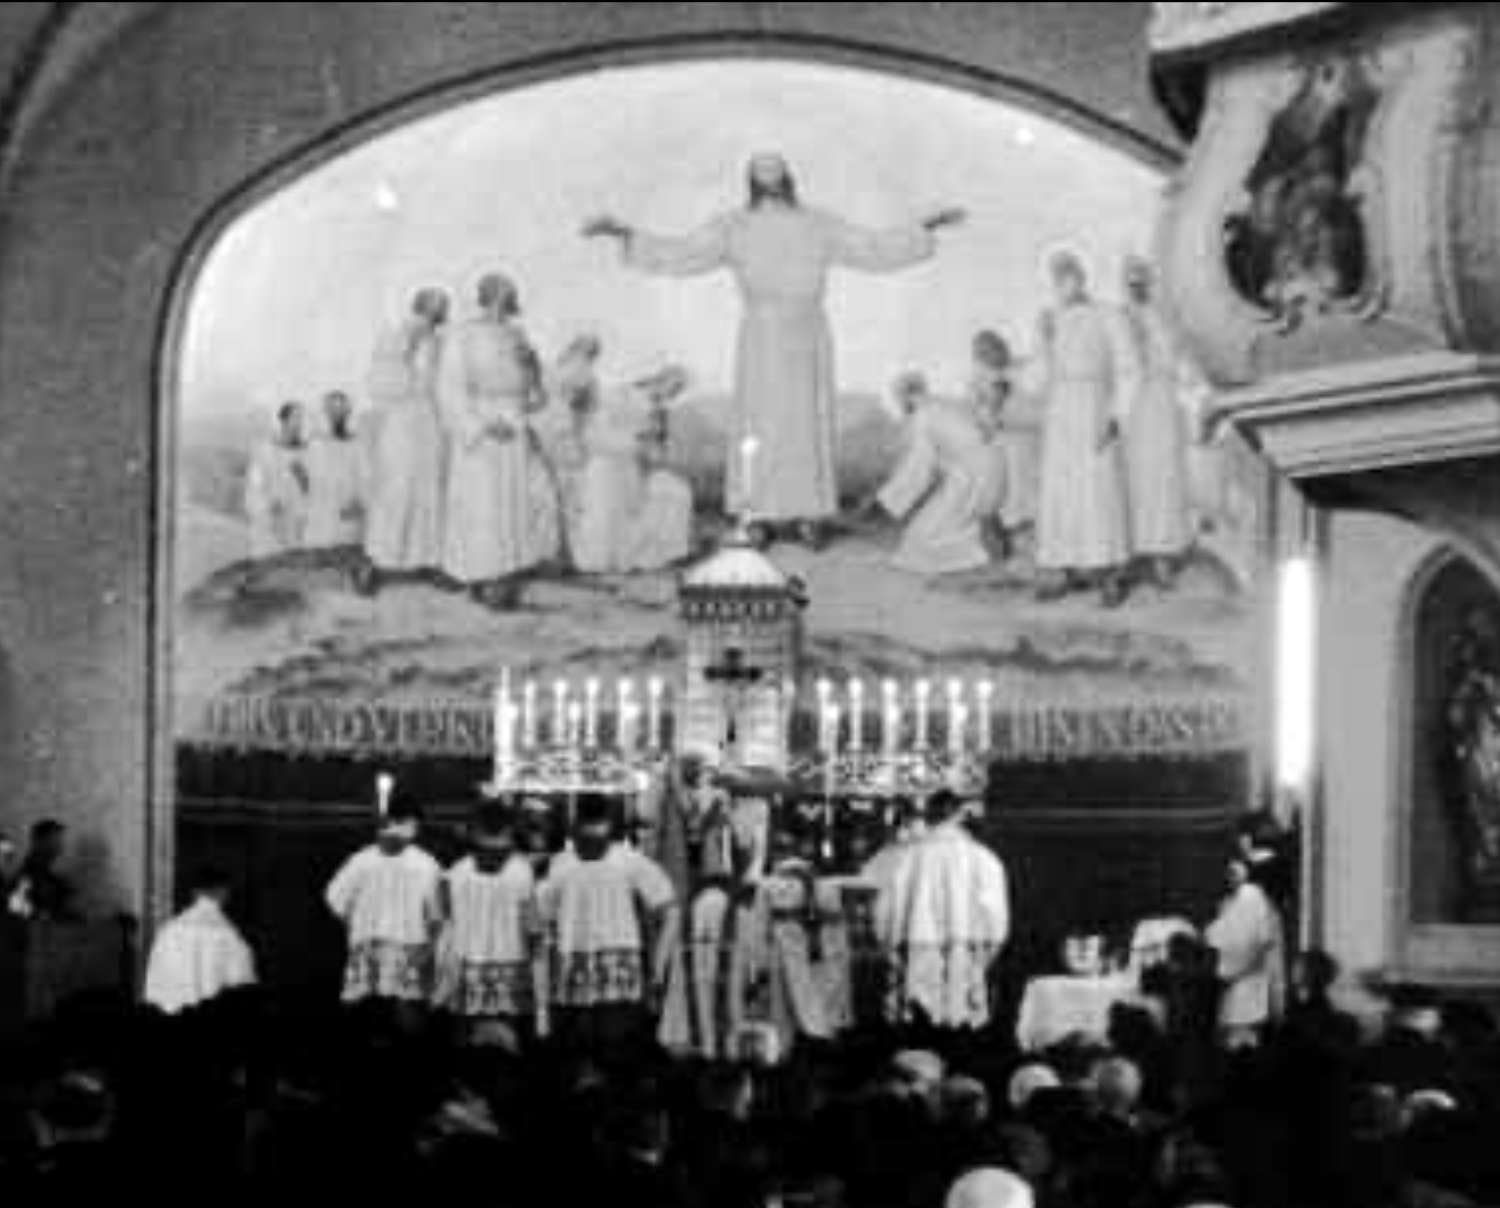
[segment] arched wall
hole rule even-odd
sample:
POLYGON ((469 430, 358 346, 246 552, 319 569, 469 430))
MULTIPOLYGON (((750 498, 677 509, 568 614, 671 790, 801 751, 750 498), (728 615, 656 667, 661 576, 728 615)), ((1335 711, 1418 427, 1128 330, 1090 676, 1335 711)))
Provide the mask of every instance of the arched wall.
POLYGON ((158 468, 170 463, 171 432, 159 405, 184 286, 216 231, 263 192, 369 132, 462 95, 603 63, 700 54, 771 54, 886 67, 1021 99, 1163 163, 1171 157, 1146 99, 1145 69, 1120 47, 1144 46, 1145 6, 717 4, 567 5, 298 5, 155 5, 113 38, 108 53, 25 105, 0 194, 0 642, 10 653, 15 739, 0 750, 0 827, 45 814, 64 818, 87 845, 105 849, 95 905, 155 912, 170 892, 169 764, 161 731, 166 583, 161 572, 166 492, 158 489, 158 468))

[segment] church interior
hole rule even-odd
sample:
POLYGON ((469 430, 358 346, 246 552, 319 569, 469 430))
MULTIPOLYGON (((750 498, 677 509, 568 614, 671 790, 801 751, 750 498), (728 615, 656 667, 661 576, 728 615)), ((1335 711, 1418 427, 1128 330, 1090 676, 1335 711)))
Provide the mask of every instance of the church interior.
POLYGON ((430 1196, 483 1181, 500 1203, 990 1208, 994 1206, 1316 1208, 1500 1203, 1500 819, 1500 206, 1495 10, 1473 3, 310 4, 6 4, 0 6, 0 1177, 22 1197, 180 1183, 256 1200, 308 1180, 430 1196))

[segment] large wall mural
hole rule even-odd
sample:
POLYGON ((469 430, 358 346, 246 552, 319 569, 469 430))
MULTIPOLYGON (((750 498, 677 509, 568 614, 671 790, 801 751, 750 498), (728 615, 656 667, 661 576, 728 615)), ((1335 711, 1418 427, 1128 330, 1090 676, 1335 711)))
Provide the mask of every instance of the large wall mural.
POLYGON ((819 680, 883 685, 982 702, 995 751, 1019 758, 1217 752, 1246 746, 1262 521, 1259 463, 1220 424, 1156 301, 1148 250, 1163 182, 1158 172, 1101 142, 994 99, 867 72, 809 64, 727 61, 598 72, 475 101, 385 135, 315 170, 238 218, 208 255, 187 312, 176 387, 174 710, 181 742, 300 751, 483 753, 492 741, 491 692, 503 674, 545 742, 558 689, 626 708, 614 685, 663 679, 666 711, 683 656, 680 577, 741 526, 805 600, 798 655, 810 706, 819 680))

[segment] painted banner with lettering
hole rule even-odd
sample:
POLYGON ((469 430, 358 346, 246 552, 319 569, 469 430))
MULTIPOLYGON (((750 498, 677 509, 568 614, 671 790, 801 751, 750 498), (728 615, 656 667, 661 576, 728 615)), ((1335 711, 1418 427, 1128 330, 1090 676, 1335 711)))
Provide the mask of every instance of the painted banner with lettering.
MULTIPOLYGON (((353 703, 322 699, 291 699, 245 694, 220 696, 197 710, 181 739, 190 745, 272 751, 296 755, 372 758, 393 756, 484 759, 493 755, 493 715, 484 705, 464 700, 387 703, 353 703)), ((1203 758, 1248 746, 1243 701, 1228 696, 1153 703, 1136 703, 1088 707, 1050 705, 997 709, 992 718, 990 758, 1003 762, 1161 757, 1203 758)), ((616 727, 612 713, 600 717, 600 738, 608 746, 616 727)), ((935 715, 935 735, 942 734, 942 715, 935 715)))

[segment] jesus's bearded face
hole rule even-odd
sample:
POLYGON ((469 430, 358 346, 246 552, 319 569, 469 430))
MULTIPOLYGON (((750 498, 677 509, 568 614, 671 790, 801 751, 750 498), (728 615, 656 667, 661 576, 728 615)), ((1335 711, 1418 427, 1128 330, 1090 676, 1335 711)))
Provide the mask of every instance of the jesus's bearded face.
POLYGON ((780 156, 762 155, 751 160, 747 172, 750 208, 757 208, 769 203, 795 207, 798 202, 795 181, 787 164, 780 156))

